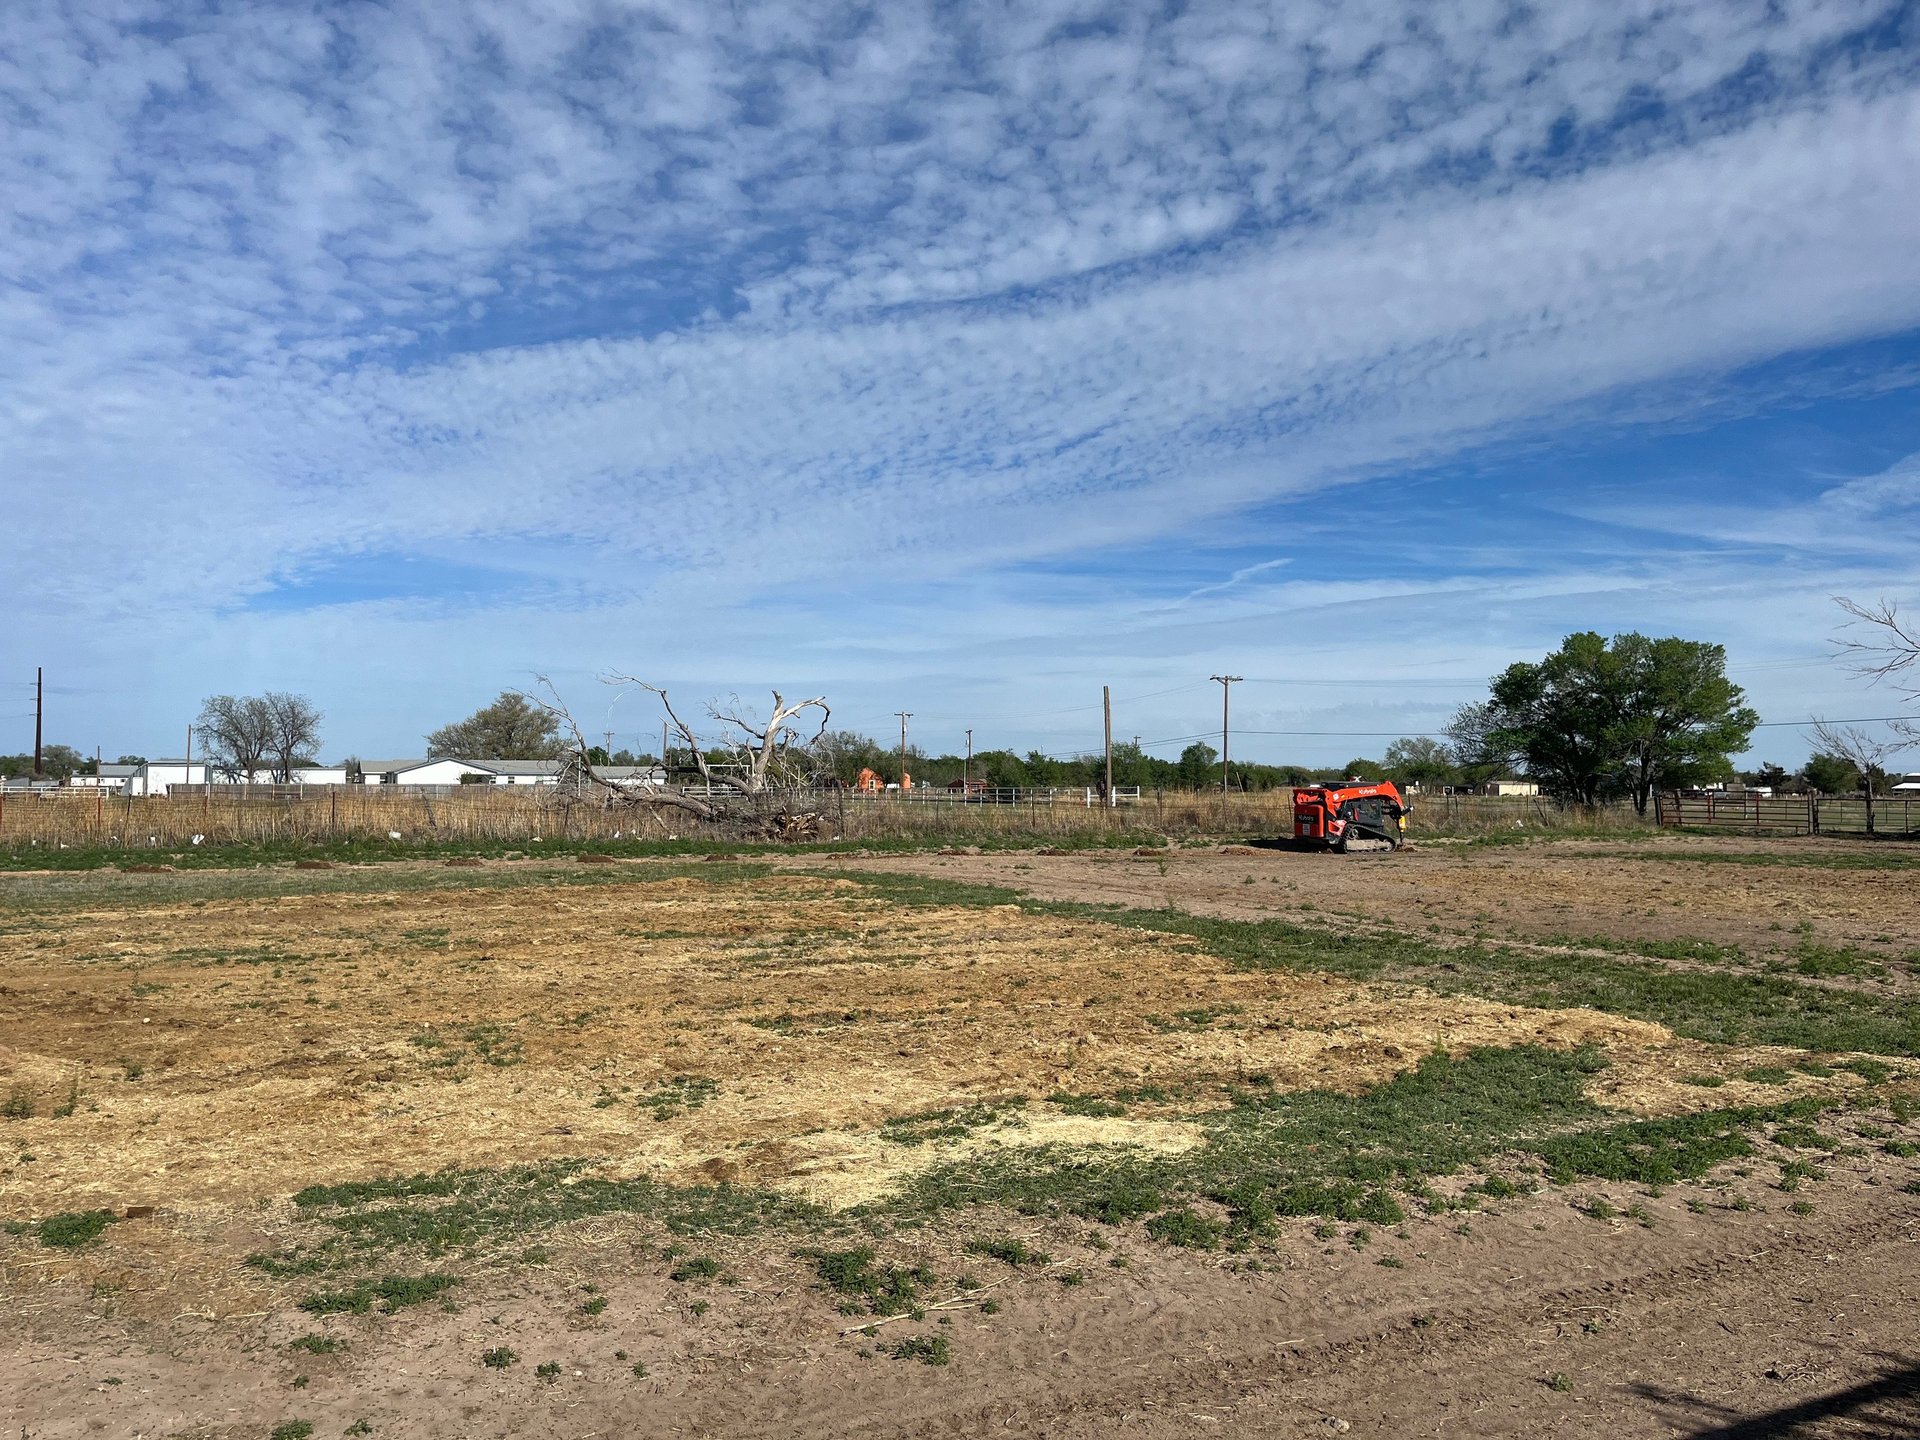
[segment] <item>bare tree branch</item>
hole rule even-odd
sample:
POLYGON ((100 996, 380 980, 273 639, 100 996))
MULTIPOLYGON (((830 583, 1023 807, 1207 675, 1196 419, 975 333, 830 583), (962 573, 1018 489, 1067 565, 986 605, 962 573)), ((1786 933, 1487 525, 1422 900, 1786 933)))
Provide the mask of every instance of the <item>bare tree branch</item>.
POLYGON ((1817 718, 1809 729, 1819 752, 1841 760, 1852 766, 1858 774, 1866 804, 1866 823, 1869 834, 1875 830, 1875 778, 1886 774, 1886 760, 1915 743, 1910 732, 1900 733, 1898 729, 1892 738, 1883 738, 1856 725, 1831 723, 1817 718))
POLYGON ((536 679, 543 693, 517 692, 551 718, 563 733, 563 745, 570 763, 585 780, 599 787, 611 798, 628 805, 681 811, 702 820, 712 820, 717 812, 714 806, 697 798, 684 795, 648 781, 616 780, 595 768, 585 736, 549 678, 540 674, 536 679))
POLYGON ((1833 636, 1833 642, 1854 671, 1874 684, 1888 682, 1910 699, 1920 700, 1920 637, 1920 629, 1900 618, 1898 603, 1882 598, 1870 605, 1837 595, 1834 602, 1852 618, 1841 627, 1843 632, 1861 625, 1869 627, 1863 634, 1833 636))
POLYGON ((725 708, 709 703, 706 714, 719 726, 719 736, 705 743, 682 717, 664 688, 631 676, 608 675, 605 684, 637 686, 659 696, 671 738, 686 746, 705 784, 706 796, 687 795, 655 780, 616 779, 594 763, 591 745, 549 678, 538 676, 539 693, 520 692, 560 729, 571 767, 612 804, 676 811, 762 838, 797 840, 817 838, 826 827, 826 817, 794 804, 790 795, 808 780, 802 755, 826 730, 831 714, 824 696, 789 702, 775 690, 770 718, 763 723, 734 697, 725 708), (812 709, 820 711, 820 727, 802 744, 794 721, 812 709), (712 750, 734 757, 731 763, 714 763, 712 750), (714 791, 732 792, 733 800, 715 799, 714 791))

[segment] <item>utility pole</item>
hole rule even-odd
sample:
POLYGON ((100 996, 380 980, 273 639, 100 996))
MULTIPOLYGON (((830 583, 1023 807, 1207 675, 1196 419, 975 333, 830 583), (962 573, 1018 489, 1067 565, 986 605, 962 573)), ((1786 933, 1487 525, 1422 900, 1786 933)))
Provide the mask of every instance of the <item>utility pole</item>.
POLYGON ((608 758, 607 763, 611 764, 613 731, 609 729, 603 732, 605 743, 603 747, 608 758))
POLYGON ((1228 791, 1229 780, 1228 769, 1229 753, 1230 685, 1245 678, 1235 675, 1211 675, 1210 679, 1223 685, 1222 739, 1221 749, 1223 813, 1228 791))
POLYGON ((967 728, 965 732, 966 746, 966 755, 963 764, 963 795, 970 782, 970 772, 971 758, 973 751, 973 728, 967 728))
POLYGON ((36 778, 42 773, 43 744, 44 694, 44 674, 43 667, 36 667, 36 697, 34 753, 32 772, 36 778))
POLYGON ((907 768, 907 723, 913 712, 895 712, 901 722, 900 759, 900 771, 901 775, 900 788, 903 798, 910 786, 910 779, 907 768))
POLYGON ((1112 722, 1110 686, 1103 685, 1104 754, 1105 760, 1104 791, 1103 797, 1108 806, 1112 806, 1114 802, 1113 791, 1112 722))

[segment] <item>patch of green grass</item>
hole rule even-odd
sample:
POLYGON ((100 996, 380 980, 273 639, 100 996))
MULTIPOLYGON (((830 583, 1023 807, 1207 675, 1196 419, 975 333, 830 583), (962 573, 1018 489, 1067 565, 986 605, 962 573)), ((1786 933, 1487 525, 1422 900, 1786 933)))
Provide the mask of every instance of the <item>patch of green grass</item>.
POLYGON ((723 1274, 723 1266, 714 1258, 702 1255, 693 1255, 679 1262, 669 1273, 669 1278, 677 1282, 715 1279, 723 1274))
POLYGON ((951 1346, 949 1338, 944 1335, 906 1337, 896 1341, 888 1348, 887 1353, 895 1360, 917 1360, 927 1365, 944 1366, 951 1362, 951 1346))
MULTIPOLYGON (((1355 979, 1405 981, 1445 994, 1465 994, 1544 1008, 1588 1007, 1660 1023, 1687 1037, 1719 1044, 1771 1044, 1827 1053, 1920 1055, 1920 1009, 1897 998, 1799 982, 1787 976, 1703 970, 1673 971, 1664 966, 1479 943, 1461 946, 1436 943, 1402 932, 1314 928, 1279 919, 1241 921, 1168 910, 1123 910, 1094 905, 1037 900, 1003 887, 970 885, 928 877, 864 873, 852 878, 871 892, 898 903, 978 907, 1014 904, 1030 913, 1106 922, 1145 931, 1189 936, 1215 955, 1241 968, 1333 973, 1355 979)), ((1710 942, 1675 942, 1675 946, 1709 946, 1710 942)))
POLYGON ((284 1422, 276 1426, 270 1433, 270 1440, 308 1440, 313 1434, 313 1424, 303 1419, 297 1419, 284 1422))
POLYGON ((1805 851, 1783 844, 1774 849, 1750 851, 1673 851, 1664 847, 1599 853, 1592 858, 1657 862, 1662 865, 1728 865, 1764 867, 1863 870, 1900 870, 1920 867, 1920 855, 1884 848, 1868 851, 1805 851))
POLYGON ((1150 1218, 1146 1224, 1147 1233, 1154 1238, 1173 1246, 1211 1251, 1218 1249, 1226 1230, 1224 1222, 1207 1218, 1186 1207, 1165 1211, 1150 1218))
POLYGON ((117 1217, 109 1210, 93 1210, 81 1212, 63 1212, 40 1221, 35 1228, 36 1235, 42 1244, 50 1247, 70 1249, 79 1248, 96 1240, 117 1217))
POLYGON ((998 1260, 1010 1266, 1038 1265, 1047 1263, 1051 1258, 1047 1253, 1033 1249, 1025 1241, 1009 1236, 979 1236, 968 1241, 965 1248, 970 1253, 998 1260))
POLYGON ((1888 975, 1887 967, 1870 954, 1849 946, 1835 947, 1823 945, 1809 939, 1803 939, 1792 954, 1794 971, 1804 976, 1824 978, 1840 976, 1878 978, 1888 975))
POLYGON ((880 1138, 896 1144, 915 1146, 937 1141, 964 1138, 974 1131, 1003 1121, 1007 1116, 1025 1105, 1025 1099, 1014 1098, 1005 1100, 981 1102, 967 1106, 938 1109, 887 1119, 880 1128, 880 1138))
POLYGON ((1078 1095, 1065 1092, 1057 1092, 1048 1096, 1048 1102, 1056 1106, 1065 1114, 1090 1118, 1117 1118, 1126 1114, 1125 1105, 1109 1100, 1104 1100, 1094 1096, 1078 1095))
POLYGON ((506 1346, 498 1346, 483 1352, 480 1358, 483 1365, 488 1368, 504 1370, 517 1362, 520 1358, 517 1352, 506 1346))
POLYGON ((1809 1149, 1834 1150, 1840 1142, 1803 1123, 1789 1123, 1775 1128, 1770 1137, 1774 1143, 1789 1149, 1809 1149))
POLYGON ((1790 1070, 1780 1066, 1755 1066, 1744 1072, 1743 1078, 1752 1083, 1776 1086, 1789 1084, 1793 1078, 1790 1070))
POLYGON ((556 1383, 561 1373, 561 1367, 558 1362, 548 1361, 536 1366, 535 1373, 537 1378, 546 1383, 556 1383))
POLYGON ((320 1291, 308 1295, 299 1302, 299 1308, 313 1315, 341 1313, 365 1314, 379 1301, 388 1312, 428 1301, 459 1283, 458 1277, 438 1272, 415 1276, 389 1275, 377 1281, 364 1281, 346 1290, 320 1291))
POLYGON ((637 1103, 651 1110, 656 1120, 668 1120, 684 1112, 698 1109, 719 1090, 718 1082, 710 1078, 694 1076, 676 1076, 658 1082, 637 1097, 637 1103))
POLYGON ((287 1345, 289 1349, 298 1350, 317 1355, 338 1353, 345 1349, 345 1343, 340 1337, 314 1332, 296 1338, 287 1345))
POLYGON ((923 1290, 935 1283, 935 1274, 924 1266, 903 1267, 895 1264, 878 1265, 876 1249, 868 1245, 844 1250, 803 1252, 813 1263, 821 1280, 834 1292, 862 1301, 870 1313, 878 1315, 901 1314, 913 1309, 923 1290))
POLYGON ((270 1273, 311 1273, 359 1266, 375 1256, 403 1250, 431 1259, 472 1253, 494 1244, 512 1245, 529 1264, 543 1251, 525 1246, 529 1235, 594 1215, 630 1213, 652 1215, 674 1233, 745 1234, 773 1222, 803 1225, 823 1217, 819 1208, 780 1193, 726 1185, 677 1188, 642 1177, 617 1181, 583 1174, 591 1160, 567 1159, 492 1170, 453 1170, 310 1188, 293 1197, 302 1221, 299 1241, 272 1254, 249 1257, 249 1263, 270 1273))

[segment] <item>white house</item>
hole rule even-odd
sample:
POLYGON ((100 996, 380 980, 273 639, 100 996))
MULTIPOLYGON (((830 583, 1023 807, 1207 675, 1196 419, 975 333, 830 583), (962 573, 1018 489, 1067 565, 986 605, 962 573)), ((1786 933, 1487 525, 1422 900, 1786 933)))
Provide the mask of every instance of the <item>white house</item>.
POLYGON ((616 784, 664 786, 669 778, 665 769, 657 765, 596 765, 593 772, 603 780, 616 784))
POLYGON ((433 759, 367 760, 347 763, 347 783, 355 783, 409 786, 449 786, 467 783, 463 777, 472 776, 492 780, 491 772, 468 762, 447 758, 433 759), (356 767, 363 780, 357 782, 353 780, 356 767))
POLYGON ((1539 795, 1539 785, 1535 782, 1511 779, 1488 781, 1483 788, 1483 793, 1489 796, 1506 797, 1530 797, 1539 795))
POLYGON ((166 795, 174 785, 202 785, 208 783, 208 767, 204 760, 168 759, 152 759, 135 768, 123 788, 123 793, 132 796, 166 795))
POLYGON ((467 763, 492 775, 494 785, 553 785, 559 782, 565 762, 555 759, 540 760, 475 760, 467 763))
POLYGON ((1890 792, 1906 796, 1920 795, 1920 772, 1903 774, 1890 788, 1890 792))
POLYGON ((140 767, 133 765, 103 764, 98 767, 98 774, 73 774, 66 783, 74 788, 106 789, 118 792, 123 790, 137 773, 140 767))
POLYGON ((301 785, 337 785, 347 783, 348 777, 346 764, 342 763, 337 765, 319 764, 292 767, 289 777, 289 783, 301 785))

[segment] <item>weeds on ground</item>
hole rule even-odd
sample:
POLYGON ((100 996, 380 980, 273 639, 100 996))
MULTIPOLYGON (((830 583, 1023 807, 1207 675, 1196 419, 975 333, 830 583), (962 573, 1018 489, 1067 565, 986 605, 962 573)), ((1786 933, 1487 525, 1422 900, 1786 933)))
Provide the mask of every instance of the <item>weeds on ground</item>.
POLYGON ((943 1366, 951 1362, 951 1345, 947 1336, 943 1335, 906 1337, 894 1342, 886 1352, 895 1360, 911 1359, 928 1365, 943 1366))
POLYGON ((876 1249, 868 1245, 837 1251, 818 1250, 799 1252, 813 1263, 819 1277, 830 1290, 847 1297, 853 1308, 843 1305, 843 1313, 858 1313, 862 1305, 867 1313, 878 1315, 902 1314, 914 1309, 923 1291, 935 1283, 935 1273, 923 1266, 904 1267, 892 1264, 878 1265, 876 1249))
MULTIPOLYGON (((1653 965, 1481 943, 1459 946, 1433 943, 1407 934, 1311 928, 1280 919, 1239 921, 1170 910, 1119 909, 1097 905, 1037 900, 1005 887, 974 885, 928 877, 863 873, 851 879, 895 903, 950 906, 1018 906, 1029 913, 1101 921, 1151 932, 1187 935, 1239 968, 1333 973, 1356 979, 1410 981, 1443 994, 1465 994, 1545 1008, 1589 1007, 1665 1024, 1683 1036, 1721 1044, 1770 1044, 1823 1052, 1920 1056, 1920 1008, 1891 997, 1798 982, 1787 976, 1700 970, 1674 971, 1653 965)), ((1673 942, 1702 948, 1709 942, 1673 942)))

